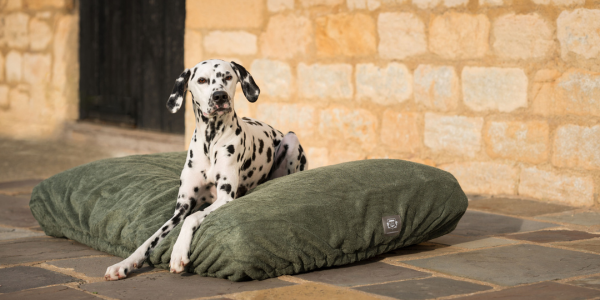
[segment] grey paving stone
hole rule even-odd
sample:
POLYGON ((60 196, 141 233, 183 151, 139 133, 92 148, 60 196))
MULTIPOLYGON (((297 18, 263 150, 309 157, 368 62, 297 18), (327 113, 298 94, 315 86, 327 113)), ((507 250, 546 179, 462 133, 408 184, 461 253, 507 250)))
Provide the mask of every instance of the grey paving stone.
POLYGON ((435 257, 409 261, 404 263, 457 276, 464 277, 506 286, 511 286, 544 281, 561 279, 570 277, 600 273, 600 255, 591 254, 528 244, 521 244, 445 255, 441 257, 435 257))
POLYGON ((363 285, 408 279, 426 277, 431 274, 402 267, 390 265, 385 263, 368 261, 369 262, 361 262, 341 267, 319 270, 294 276, 306 280, 326 283, 341 286, 352 286, 363 285))
POLYGON ((412 300, 427 299, 456 295, 472 293, 491 289, 492 287, 444 278, 435 277, 418 280, 412 280, 368 286, 354 288, 354 289, 370 293, 377 294, 400 299, 412 300))
POLYGON ((22 299, 31 300, 100 300, 101 298, 88 294, 85 292, 74 289, 64 286, 53 286, 51 287, 41 288, 32 290, 9 293, 0 295, 0 300, 24 300, 22 299))
POLYGON ((536 219, 545 220, 555 222, 568 223, 578 225, 589 226, 600 225, 600 212, 592 211, 588 211, 584 212, 566 212, 550 216, 542 216, 536 217, 536 219))
POLYGON ((452 233, 453 235, 470 236, 489 236, 500 235, 510 233, 533 231, 557 226, 558 225, 547 223, 527 220, 516 218, 481 212, 471 211, 468 210, 464 215, 455 229, 452 233))
POLYGON ((594 276, 586 278, 575 280, 566 283, 582 287, 592 288, 600 290, 600 276, 594 276))
POLYGON ((500 291, 479 294, 471 296, 456 298, 462 300, 477 300, 500 299, 523 300, 533 300, 537 299, 542 300, 579 300, 588 299, 600 296, 600 291, 552 282, 545 282, 532 285, 525 286, 507 289, 500 291))
POLYGON ((234 282, 224 279, 211 278, 187 273, 189 274, 180 275, 168 273, 156 273, 110 282, 100 282, 80 285, 82 289, 102 295, 118 299, 136 300, 139 299, 168 299, 172 300, 181 299, 187 299, 222 295, 246 291, 267 289, 295 285, 292 283, 280 280, 276 278, 260 281, 234 282))
POLYGON ((584 250, 592 252, 599 253, 600 255, 600 238, 596 238, 596 239, 587 240, 571 243, 559 243, 555 244, 561 246, 579 250, 584 250))
POLYGON ((451 234, 447 234, 443 236, 429 241, 430 242, 446 245, 450 246, 469 242, 478 240, 483 239, 482 237, 466 236, 457 235, 451 234))
POLYGON ((0 194, 0 223, 6 226, 15 227, 29 227, 38 226, 38 223, 33 216, 29 208, 29 203, 30 197, 22 196, 11 196, 0 194))
POLYGON ((71 240, 46 237, 38 237, 36 238, 25 238, 16 240, 0 241, 0 265, 16 264, 21 263, 43 261, 55 259, 59 259, 97 255, 104 255, 105 253, 94 250, 86 246, 71 240))
POLYGON ((449 253, 453 253, 462 250, 455 247, 449 247, 445 245, 429 242, 424 242, 419 244, 418 244, 400 248, 389 252, 383 255, 388 259, 396 261, 400 261, 432 256, 448 254, 449 253))
MULTIPOLYGON (((123 260, 122 258, 113 256, 109 257, 99 257, 77 258, 48 262, 47 263, 61 268, 67 268, 74 269, 75 272, 81 273, 89 277, 104 277, 107 267, 117 263, 123 260)), ((154 268, 146 266, 140 269, 135 269, 130 273, 141 273, 146 272, 154 268)))
POLYGON ((34 187, 42 181, 41 179, 30 179, 26 180, 14 181, 4 182, 0 182, 0 194, 15 195, 30 194, 34 187))
POLYGON ((44 269, 35 267, 18 266, 16 267, 0 269, 0 280, 1 284, 0 289, 0 293, 9 293, 32 288, 77 281, 75 278, 65 275, 57 273, 44 269))
POLYGON ((539 231, 526 233, 507 235, 506 237, 512 239, 523 240, 540 243, 544 243, 559 242, 580 240, 589 239, 593 238, 600 237, 600 234, 593 234, 581 231, 561 230, 543 230, 539 231))
POLYGON ((32 237, 44 236, 46 235, 42 232, 19 228, 4 227, 0 227, 0 240, 8 240, 21 238, 32 237))
POLYGON ((475 249, 487 247, 492 247, 505 245, 519 243, 517 242, 512 240, 501 238, 497 238, 491 237, 493 238, 488 238, 480 239, 468 242, 456 244, 453 246, 468 249, 475 249))
POLYGON ((574 208, 573 207, 544 202, 521 199, 507 198, 495 198, 479 198, 469 202, 469 209, 480 210, 495 213, 527 217, 532 217, 546 214, 555 213, 571 210, 574 208))

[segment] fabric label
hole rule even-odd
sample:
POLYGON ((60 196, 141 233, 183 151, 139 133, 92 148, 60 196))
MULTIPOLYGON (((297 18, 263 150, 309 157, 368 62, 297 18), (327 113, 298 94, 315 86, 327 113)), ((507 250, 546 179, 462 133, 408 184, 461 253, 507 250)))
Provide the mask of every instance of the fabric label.
POLYGON ((384 234, 387 235, 396 235, 400 233, 401 223, 402 225, 400 215, 393 215, 389 216, 383 216, 382 221, 384 229, 384 234))

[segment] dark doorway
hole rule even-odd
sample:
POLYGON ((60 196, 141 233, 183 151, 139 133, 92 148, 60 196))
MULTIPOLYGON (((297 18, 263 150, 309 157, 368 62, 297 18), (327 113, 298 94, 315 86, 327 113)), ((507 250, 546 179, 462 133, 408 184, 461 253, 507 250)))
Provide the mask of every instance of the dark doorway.
POLYGON ((185 0, 86 0, 80 2, 80 118, 119 124, 139 128, 174 133, 184 133, 184 116, 182 112, 171 114, 165 106, 176 79, 183 69, 185 17, 185 0))

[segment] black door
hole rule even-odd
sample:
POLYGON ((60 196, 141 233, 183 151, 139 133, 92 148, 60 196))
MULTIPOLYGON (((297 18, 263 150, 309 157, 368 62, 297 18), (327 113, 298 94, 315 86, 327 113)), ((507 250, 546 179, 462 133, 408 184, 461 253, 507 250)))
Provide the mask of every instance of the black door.
POLYGON ((85 0, 80 2, 80 118, 120 124, 138 128, 175 133, 184 133, 184 106, 178 114, 171 114, 165 107, 176 78, 183 70, 183 59, 185 20, 185 0, 85 0))

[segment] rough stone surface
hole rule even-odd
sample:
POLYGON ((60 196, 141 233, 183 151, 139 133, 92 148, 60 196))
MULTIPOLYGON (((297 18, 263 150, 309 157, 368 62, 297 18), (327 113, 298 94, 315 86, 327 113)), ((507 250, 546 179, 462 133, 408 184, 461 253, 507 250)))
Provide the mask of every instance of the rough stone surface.
MULTIPOLYGON (((567 211, 573 209, 572 207, 550 203, 521 199, 498 197, 491 198, 486 198, 474 200, 469 202, 469 209, 473 209, 502 214, 526 217, 533 217, 542 215, 567 211)), ((600 225, 600 220, 598 222, 600 225)))
POLYGON ((385 254, 386 258, 385 260, 391 262, 400 262, 408 260, 412 260, 421 258, 428 257, 443 255, 456 252, 461 249, 454 247, 450 247, 441 244, 429 242, 423 242, 418 244, 400 248, 392 251, 385 254))
POLYGON ((436 16, 431 22, 429 30, 429 50, 445 59, 461 59, 480 58, 484 56, 488 50, 489 46, 488 44, 490 27, 490 23, 488 19, 485 15, 474 15, 463 13, 447 12, 440 16, 436 16))
POLYGON ((380 7, 382 3, 378 0, 347 0, 346 2, 349 10, 353 10, 366 9, 372 11, 380 7))
POLYGON ((549 171, 542 170, 535 167, 522 168, 520 176, 519 190, 518 194, 539 199, 559 202, 564 204, 576 206, 590 206, 594 204, 594 183, 591 176, 575 176, 549 171))
POLYGON ((600 52, 600 9, 591 9, 579 8, 574 10, 566 10, 562 11, 557 20, 557 36, 561 46, 561 56, 564 60, 568 60, 571 55, 585 59, 599 58, 600 52))
POLYGON ((199 29, 209 28, 230 29, 253 28, 257 28, 261 26, 263 22, 264 6, 264 1, 260 0, 237 1, 235 0, 223 0, 221 1, 186 1, 186 28, 199 29))
POLYGON ((591 299, 598 295, 597 290, 572 286, 567 284, 563 284, 554 282, 545 282, 542 283, 507 289, 493 292, 479 294, 471 296, 456 298, 458 300, 485 300, 508 299, 591 299))
POLYGON ((569 248, 577 250, 583 250, 600 254, 600 238, 595 238, 593 239, 585 240, 574 242, 557 243, 556 245, 558 245, 569 248))
POLYGON ((549 127, 547 122, 543 121, 531 121, 527 122, 509 121, 493 121, 486 124, 484 131, 484 139, 488 155, 492 158, 503 158, 536 164, 546 161, 548 157, 549 143, 549 127))
POLYGON ((459 182, 462 188, 466 193, 485 194, 515 194, 518 176, 518 169, 513 166, 505 164, 493 162, 465 162, 439 166, 440 168, 453 174, 459 182))
POLYGON ((373 295, 364 293, 345 288, 315 283, 306 283, 297 285, 275 289, 246 292, 240 295, 240 299, 300 299, 323 300, 335 299, 360 300, 374 300, 381 299, 373 295))
POLYGON ((250 71, 255 81, 261 89, 261 96, 263 95, 275 97, 289 98, 292 91, 292 76, 290 67, 286 62, 263 59, 258 59, 253 61, 250 71))
MULTIPOLYGON (((326 133, 326 137, 331 140, 339 140, 346 141, 359 146, 368 151, 373 149, 376 144, 376 132, 378 121, 376 117, 369 111, 362 109, 352 109, 341 106, 338 106, 322 110, 320 117, 319 127, 319 131, 326 133)), ((356 150, 349 149, 351 152, 356 150)))
POLYGON ((556 227, 558 225, 542 222, 534 221, 488 213, 474 211, 468 210, 463 216, 455 229, 452 233, 452 235, 471 237, 477 237, 481 238, 491 236, 503 235, 513 233, 532 231, 548 228, 556 227), (485 223, 485 227, 481 225, 485 223))
POLYGON ((330 151, 327 159, 328 163, 328 165, 333 165, 347 162, 361 160, 365 159, 364 155, 358 152, 353 151, 339 150, 334 149, 330 151))
POLYGON ((342 4, 345 0, 300 0, 301 3, 303 7, 323 6, 334 6, 342 4))
POLYGON ((477 117, 453 116, 447 116, 430 113, 425 113, 425 121, 424 144, 436 152, 444 152, 455 155, 462 155, 472 157, 476 155, 481 150, 481 131, 483 124, 483 118, 477 117))
POLYGON ((539 14, 517 15, 511 13, 500 17, 494 21, 492 30, 494 39, 493 47, 495 54, 503 58, 510 59, 539 59, 547 57, 553 49, 554 41, 553 31, 549 24, 539 14))
POLYGON ((301 62, 297 68, 297 74, 298 86, 301 96, 308 98, 326 98, 349 99, 353 96, 352 75, 352 66, 347 64, 326 64, 328 65, 319 64, 307 65, 301 62))
POLYGON ((16 267, 0 269, 0 278, 2 278, 2 284, 0 287, 0 293, 9 293, 48 285, 66 283, 76 281, 76 278, 54 272, 41 268, 22 266, 18 266, 16 267))
POLYGON ((412 4, 416 6, 421 9, 430 9, 435 7, 442 1, 440 0, 412 0, 412 4))
POLYGON ((536 217, 536 219, 545 220, 555 222, 563 223, 580 225, 585 226, 591 226, 600 225, 600 212, 595 211, 579 212, 574 212, 569 211, 549 216, 544 216, 536 217))
POLYGON ((376 26, 375 21, 371 16, 364 14, 349 14, 343 13, 320 17, 315 20, 315 43, 318 56, 333 57, 341 55, 346 56, 361 56, 376 54, 376 26))
POLYGON ((410 98, 412 94, 412 77, 411 72, 407 69, 405 65, 397 63, 389 63, 386 68, 382 68, 378 67, 373 64, 358 64, 356 67, 356 96, 359 98, 367 98, 376 103, 385 105, 401 103, 410 98))
POLYGON ((455 110, 458 104, 460 87, 459 86, 459 80, 454 68, 450 66, 419 65, 414 73, 414 94, 415 102, 420 103, 429 109, 445 112, 455 110))
POLYGON ((532 93, 533 97, 532 108, 534 114, 546 116, 557 114, 556 95, 555 91, 556 81, 561 75, 557 70, 549 69, 543 69, 536 72, 532 87, 532 93))
POLYGON ((294 9, 294 0, 267 0, 267 7, 270 12, 278 12, 283 11, 289 9, 294 9))
POLYGON ((502 0, 479 0, 479 6, 481 7, 488 6, 492 7, 496 6, 500 6, 504 5, 504 1, 502 0))
POLYGON ((255 35, 244 31, 220 31, 218 30, 209 32, 204 38, 204 49, 209 52, 225 55, 252 55, 257 53, 257 39, 255 35))
POLYGON ((10 104, 8 95, 9 89, 10 88, 6 85, 2 84, 1 86, 0 84, 0 109, 8 109, 10 104))
POLYGON ((68 9, 73 7, 73 0, 24 0, 23 6, 30 9, 35 10, 53 8, 66 8, 68 9))
POLYGON ((591 276, 593 277, 589 277, 572 281, 568 282, 569 284, 576 285, 582 287, 587 287, 596 289, 600 289, 600 276, 591 276))
POLYGON ((501 112, 510 112, 522 107, 526 107, 528 103, 527 100, 528 78, 522 69, 517 68, 477 67, 465 67, 462 72, 462 89, 464 102, 471 110, 478 111, 497 110, 501 112))
POLYGON ((309 148, 304 148, 306 152, 307 157, 309 164, 309 169, 314 169, 320 167, 329 165, 328 160, 328 154, 329 152, 327 148, 315 147, 307 147, 309 148))
POLYGON ((466 294, 483 291, 491 289, 491 286, 480 285, 472 283, 445 278, 436 277, 417 280, 413 280, 360 287, 355 289, 367 292, 400 299, 429 299, 454 295, 466 294))
POLYGON ((315 109, 311 105, 293 104, 263 103, 258 105, 256 112, 257 118, 259 120, 263 120, 286 135, 287 131, 293 131, 301 138, 309 138, 315 134, 315 132, 317 117, 315 109))
POLYGON ((537 231, 535 232, 516 234, 506 236, 511 239, 522 240, 538 243, 544 243, 565 242, 570 241, 585 240, 600 237, 600 235, 596 234, 592 234, 585 232, 580 231, 564 230, 548 230, 544 231, 537 231))
POLYGON ((552 161, 554 165, 561 167, 579 167, 587 169, 600 169, 600 126, 586 127, 574 125, 566 125, 558 128, 555 136, 552 161))
POLYGON ((260 46, 262 54, 267 57, 286 59, 296 56, 308 54, 313 32, 312 26, 309 19, 303 16, 287 15, 277 15, 270 18, 266 30, 260 37, 260 46))
POLYGON ((66 286, 58 285, 59 286, 54 286, 23 291, 6 294, 1 295, 2 300, 18 300, 22 299, 33 300, 98 300, 99 298, 95 296, 89 294, 66 286))
POLYGON ((556 112, 562 114, 585 115, 600 116, 600 73, 586 71, 579 69, 570 69, 561 76, 557 81, 555 86, 556 112))
POLYGON ((44 50, 52 39, 52 31, 47 22, 41 20, 37 18, 32 18, 29 23, 29 32, 30 46, 31 50, 44 50))
POLYGON ((4 54, 3 56, 0 52, 0 82, 3 82, 5 78, 4 73, 5 75, 4 69, 5 71, 5 61, 4 54))
MULTIPOLYGON (((186 68, 190 68, 194 66, 203 60, 202 58, 203 56, 202 35, 200 31, 186 28, 184 38, 184 64, 186 68)), ((186 109, 187 112, 187 106, 186 109)))
POLYGON ((42 232, 33 231, 25 229, 20 228, 0 227, 0 240, 10 240, 14 239, 32 237, 43 236, 46 235, 42 232))
POLYGON ((452 7, 466 6, 467 5, 469 1, 467 0, 444 0, 444 6, 449 7, 449 8, 452 7))
POLYGON ((378 18, 378 23, 379 43, 378 50, 381 57, 387 59, 403 59, 412 56, 418 55, 427 52, 427 45, 425 31, 425 26, 422 20, 412 13, 406 13, 386 12, 380 14, 378 18))
POLYGON ((510 239, 496 238, 485 238, 483 239, 479 239, 472 241, 461 243, 455 244, 452 246, 468 249, 475 249, 492 247, 513 244, 517 243, 516 241, 508 240, 510 239))
POLYGON ((383 115, 381 133, 381 143, 382 143, 392 149, 404 152, 416 153, 420 149, 421 141, 418 126, 420 123, 421 116, 417 113, 408 112, 400 113, 390 110, 386 110, 383 115))
POLYGON ((24 81, 33 85, 48 84, 50 83, 51 75, 51 54, 33 54, 25 53, 23 57, 23 79, 24 81))
POLYGON ((506 286, 513 286, 522 284, 561 279, 570 277, 596 273, 600 272, 600 256, 591 254, 525 244, 471 251, 463 253, 451 254, 441 257, 437 257, 406 262, 408 264, 449 274, 506 286))
POLYGON ((54 99, 54 108, 55 118, 66 121, 73 121, 79 119, 79 76, 74 76, 71 74, 79 74, 79 20, 78 16, 68 15, 63 15, 58 20, 55 29, 53 46, 52 79, 53 92, 51 98, 54 99))
POLYGON ((0 194, 0 224, 11 227, 31 227, 39 225, 37 221, 32 215, 28 205, 31 198, 25 195, 21 196, 12 196, 4 195, 0 194))
MULTIPOLYGON (((49 262, 46 263, 60 268, 66 269, 70 269, 76 272, 84 275, 90 277, 104 277, 107 267, 122 261, 123 259, 119 257, 113 256, 108 257, 95 257, 79 258, 67 259, 49 262)), ((133 273, 139 273, 144 271, 148 271, 151 267, 143 267, 139 269, 134 269, 130 271, 133 273)))
POLYGON ((4 34, 7 42, 10 47, 18 49, 24 49, 29 46, 28 25, 29 21, 29 17, 26 13, 18 12, 17 13, 13 13, 6 16, 4 28, 5 30, 4 34))
POLYGON ((22 57, 20 53, 16 51, 10 51, 6 57, 6 80, 9 82, 17 82, 21 81, 22 75, 22 57))
POLYGON ((54 238, 38 237, 36 238, 24 238, 16 240, 0 241, 0 265, 15 264, 29 262, 34 262, 66 258, 81 257, 95 255, 104 255, 105 253, 94 250, 86 246, 70 240, 54 238))

